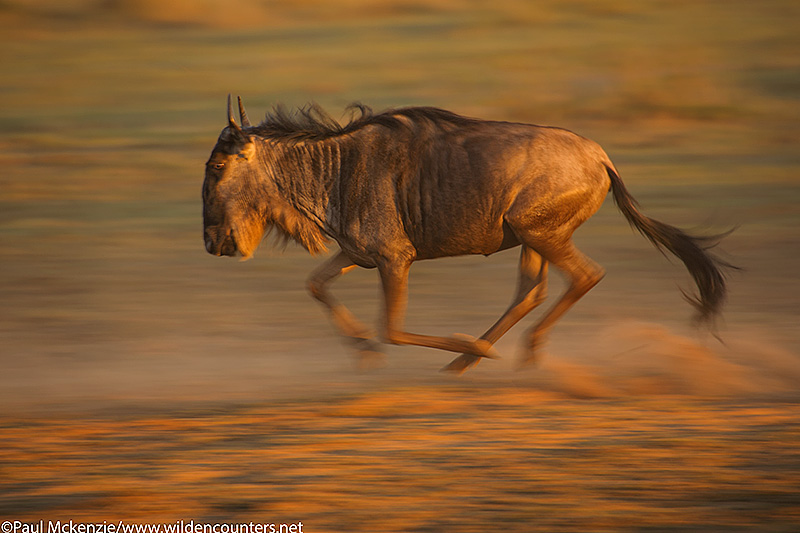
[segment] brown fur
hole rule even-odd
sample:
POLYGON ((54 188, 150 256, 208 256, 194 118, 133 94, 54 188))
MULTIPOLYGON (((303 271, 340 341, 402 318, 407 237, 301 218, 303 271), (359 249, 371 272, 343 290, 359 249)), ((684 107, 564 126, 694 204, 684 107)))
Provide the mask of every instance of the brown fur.
POLYGON ((250 257, 265 233, 272 227, 285 239, 295 240, 312 253, 324 252, 326 241, 335 240, 341 251, 313 273, 309 281, 310 293, 328 308, 335 324, 366 355, 378 351, 370 333, 327 290, 328 283, 355 267, 378 268, 383 286, 385 307, 381 336, 386 343, 413 344, 464 353, 446 368, 461 372, 482 358, 495 356, 491 345, 543 300, 549 263, 564 272, 570 284, 566 291, 529 331, 521 360, 532 361, 554 323, 603 277, 603 270, 574 247, 571 234, 600 207, 610 187, 624 216, 659 248, 668 250, 684 262, 700 289, 696 304, 703 318, 709 319, 719 313, 726 292, 722 268, 729 266, 707 253, 702 239, 641 215, 605 152, 595 143, 563 129, 472 119, 434 108, 405 108, 377 114, 358 104, 349 123, 340 125, 315 104, 292 114, 280 106, 259 125, 250 127, 240 101, 240 116, 245 127, 237 125, 229 99, 228 122, 208 160, 203 192, 206 247, 211 254, 250 257), (414 334, 402 330, 409 267, 416 260, 470 254, 487 254, 522 245, 518 291, 507 312, 478 339, 463 336, 441 337, 414 334))

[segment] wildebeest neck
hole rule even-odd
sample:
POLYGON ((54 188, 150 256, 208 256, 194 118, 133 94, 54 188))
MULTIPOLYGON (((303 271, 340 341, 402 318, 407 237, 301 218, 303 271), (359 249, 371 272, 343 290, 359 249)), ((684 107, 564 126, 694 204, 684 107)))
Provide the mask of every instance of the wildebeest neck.
POLYGON ((265 140, 269 147, 261 152, 264 154, 261 163, 269 175, 268 180, 274 184, 277 198, 269 198, 267 220, 286 237, 296 241, 313 253, 325 250, 327 226, 326 220, 331 191, 340 176, 341 166, 341 154, 338 142, 334 140, 311 142, 287 143, 265 140))

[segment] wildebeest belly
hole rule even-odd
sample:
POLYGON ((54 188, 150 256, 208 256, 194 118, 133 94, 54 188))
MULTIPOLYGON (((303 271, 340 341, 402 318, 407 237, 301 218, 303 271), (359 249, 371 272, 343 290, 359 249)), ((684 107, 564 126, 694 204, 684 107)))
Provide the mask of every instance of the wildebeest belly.
POLYGON ((510 227, 503 221, 502 212, 486 205, 465 203, 454 206, 445 203, 437 208, 420 212, 417 217, 405 217, 404 227, 409 240, 416 251, 418 260, 449 256, 479 254, 488 255, 520 244, 510 227))

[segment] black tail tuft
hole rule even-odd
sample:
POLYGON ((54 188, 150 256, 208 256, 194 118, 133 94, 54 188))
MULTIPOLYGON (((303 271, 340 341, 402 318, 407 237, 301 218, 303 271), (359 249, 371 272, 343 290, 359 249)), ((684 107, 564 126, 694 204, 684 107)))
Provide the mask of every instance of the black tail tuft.
POLYGON ((613 167, 607 165, 607 171, 611 181, 611 187, 615 203, 631 225, 649 240, 663 253, 665 249, 680 259, 685 265, 695 282, 699 291, 698 297, 684 293, 684 297, 697 309, 697 321, 704 323, 713 323, 713 319, 720 314, 727 292, 725 270, 737 268, 707 251, 719 243, 721 239, 730 234, 733 230, 721 234, 708 236, 698 236, 690 235, 679 229, 647 217, 638 210, 636 201, 627 190, 613 167))

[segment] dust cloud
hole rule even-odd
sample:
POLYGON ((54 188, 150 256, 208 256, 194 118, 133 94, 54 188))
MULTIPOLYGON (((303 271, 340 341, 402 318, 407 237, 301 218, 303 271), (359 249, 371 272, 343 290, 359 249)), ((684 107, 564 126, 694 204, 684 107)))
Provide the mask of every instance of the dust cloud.
POLYGON ((564 357, 552 356, 543 361, 533 382, 551 390, 579 397, 608 397, 676 395, 706 397, 772 398, 796 396, 800 391, 800 358, 770 340, 766 334, 753 331, 728 332, 719 340, 709 335, 682 335, 660 324, 635 321, 623 321, 604 328, 588 341, 584 349, 564 357))
MULTIPOLYGON (((370 393, 399 386, 467 387, 535 390, 550 396, 586 399, 615 399, 675 396, 706 398, 793 399, 800 395, 800 358, 764 333, 756 331, 726 332, 723 341, 691 330, 679 333, 664 325, 631 320, 602 325, 595 332, 569 344, 564 342, 577 328, 566 323, 536 365, 518 370, 515 354, 521 331, 503 340, 499 346, 503 359, 485 361, 459 377, 438 371, 452 356, 423 348, 385 346, 386 355, 380 368, 360 370, 345 344, 331 330, 303 339, 284 333, 285 338, 211 338, 163 337, 155 339, 115 341, 68 346, 62 354, 31 354, 6 366, 0 393, 6 412, 113 411, 123 408, 149 408, 268 403, 277 401, 306 400, 370 393)), ((318 316, 319 325, 324 325, 324 316, 318 316)))

